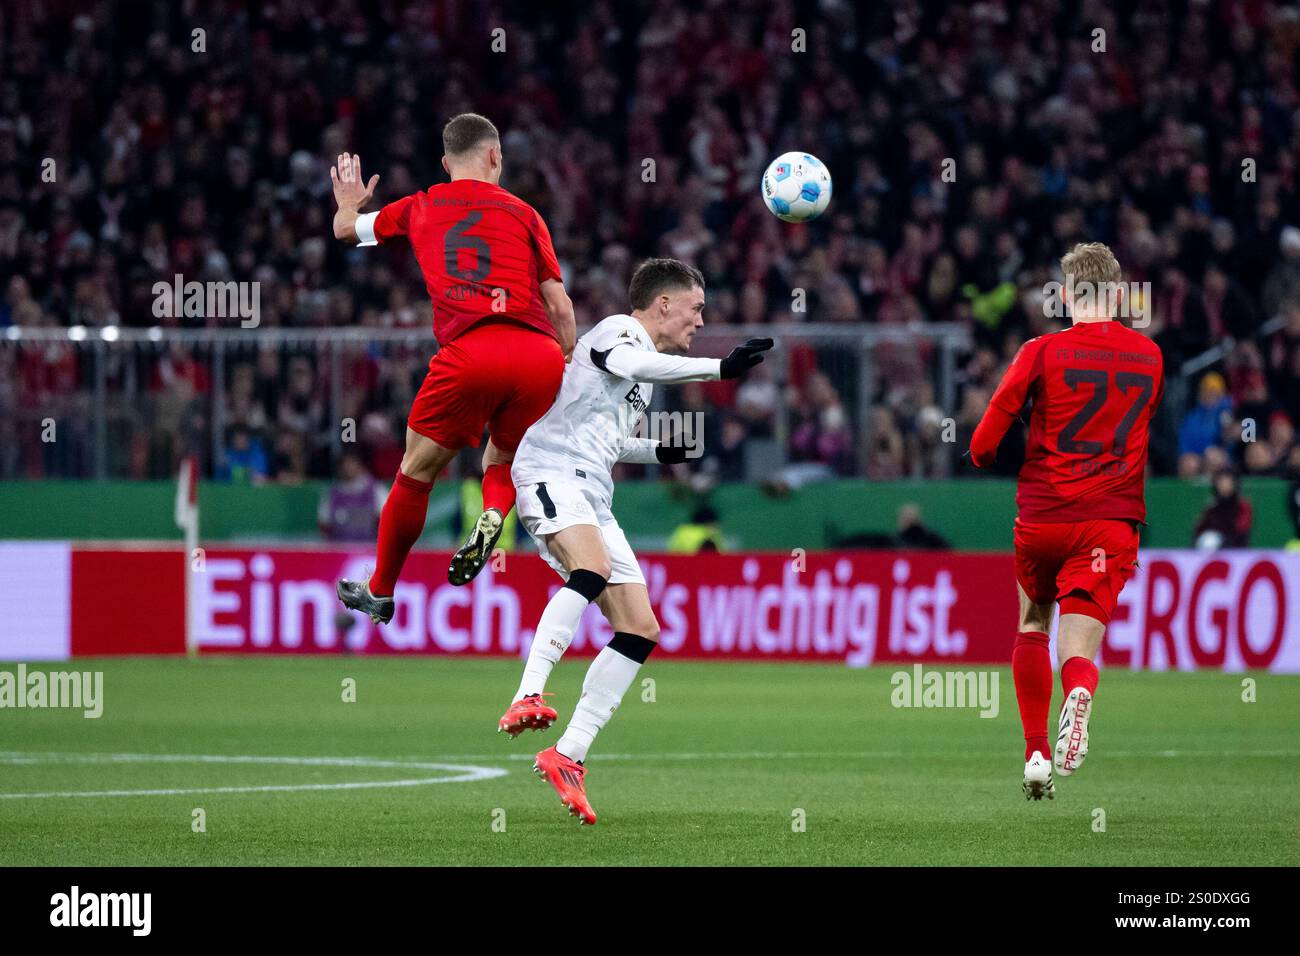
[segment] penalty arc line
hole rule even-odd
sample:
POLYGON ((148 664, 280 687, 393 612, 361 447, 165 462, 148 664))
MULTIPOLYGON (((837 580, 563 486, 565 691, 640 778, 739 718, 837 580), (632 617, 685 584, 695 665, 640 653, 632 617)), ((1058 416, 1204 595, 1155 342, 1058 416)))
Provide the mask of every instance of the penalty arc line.
POLYGON ((443 763, 390 760, 360 757, 335 758, 327 757, 270 757, 243 755, 104 754, 9 752, 0 752, 0 764, 58 764, 199 763, 390 768, 445 771, 453 775, 446 776, 375 781, 351 781, 326 783, 83 791, 57 791, 0 793, 0 799, 96 798, 113 797, 332 791, 422 786, 446 783, 472 782, 503 777, 509 772, 502 768, 443 763))

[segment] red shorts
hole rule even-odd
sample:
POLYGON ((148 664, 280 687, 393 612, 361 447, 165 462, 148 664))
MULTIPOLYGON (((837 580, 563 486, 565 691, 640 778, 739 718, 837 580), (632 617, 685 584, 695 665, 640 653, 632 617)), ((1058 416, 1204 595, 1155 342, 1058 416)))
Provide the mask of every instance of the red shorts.
POLYGON ((566 363, 557 340, 545 333, 512 323, 492 322, 472 327, 436 352, 407 419, 408 427, 450 450, 479 445, 485 426, 494 445, 504 451, 514 452, 527 429, 550 408, 559 389, 566 363))
POLYGON ((1014 528, 1016 577, 1021 587, 1032 602, 1041 605, 1062 601, 1062 613, 1085 613, 1107 624, 1114 611, 1120 592, 1136 568, 1139 537, 1136 524, 1128 520, 1101 519, 1070 523, 1026 523, 1017 518, 1014 528))

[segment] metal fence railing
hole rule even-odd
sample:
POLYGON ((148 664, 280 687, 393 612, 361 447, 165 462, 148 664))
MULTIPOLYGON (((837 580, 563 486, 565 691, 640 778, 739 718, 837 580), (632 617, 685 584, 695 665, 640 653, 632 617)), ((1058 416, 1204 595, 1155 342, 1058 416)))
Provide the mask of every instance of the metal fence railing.
MULTIPOLYGON (((437 344, 426 330, 354 328, 35 328, 12 326, 0 331, 0 477, 170 478, 183 455, 197 455, 209 477, 222 471, 240 431, 258 432, 265 453, 304 478, 332 475, 346 444, 386 434, 381 440, 401 440, 402 422, 437 344)), ((772 336, 779 342, 761 373, 780 396, 772 409, 771 442, 778 465, 787 457, 792 422, 791 387, 814 372, 824 375, 858 437, 866 427, 873 402, 901 367, 925 378, 941 408, 956 409, 958 362, 973 345, 966 327, 946 324, 907 326, 782 324, 706 327, 696 336, 692 354, 718 356, 750 336, 772 336)), ((673 401, 669 390, 659 389, 655 407, 673 401)))

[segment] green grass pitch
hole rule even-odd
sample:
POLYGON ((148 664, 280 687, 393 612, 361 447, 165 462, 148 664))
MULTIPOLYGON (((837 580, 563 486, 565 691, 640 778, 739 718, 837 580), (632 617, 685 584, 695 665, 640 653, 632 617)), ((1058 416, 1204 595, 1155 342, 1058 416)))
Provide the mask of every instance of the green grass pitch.
MULTIPOLYGON (((509 741, 494 728, 517 683, 521 662, 501 659, 245 658, 76 660, 77 670, 104 670, 104 715, 96 721, 67 710, 0 710, 0 863, 8 865, 482 865, 486 864, 1295 865, 1300 862, 1300 679, 1256 673, 1256 702, 1242 702, 1242 675, 1102 672, 1087 763, 1076 777, 1058 780, 1056 800, 1028 804, 1020 793, 1020 730, 1009 671, 1000 670, 1000 714, 984 720, 973 710, 893 708, 889 666, 863 670, 818 665, 648 662, 640 677, 654 679, 652 703, 635 684, 589 759, 588 790, 601 823, 581 829, 531 770, 531 754, 557 740, 559 727, 509 741), (404 786, 356 786, 389 781, 453 777, 455 781, 404 786), (356 703, 342 701, 345 678, 356 680, 356 703), (416 766, 442 763, 481 769, 458 771, 416 766), (195 809, 202 808, 206 832, 194 832, 195 809), (285 788, 222 793, 212 788, 285 788), (133 790, 207 791, 142 795, 133 790)), ((563 725, 571 712, 588 661, 562 662, 550 682, 563 725)))

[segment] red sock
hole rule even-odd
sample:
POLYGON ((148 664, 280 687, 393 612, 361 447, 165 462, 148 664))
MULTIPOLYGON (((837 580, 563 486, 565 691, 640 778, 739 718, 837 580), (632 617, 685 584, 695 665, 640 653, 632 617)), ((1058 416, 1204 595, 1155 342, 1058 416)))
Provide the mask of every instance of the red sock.
POLYGON ((1089 694, 1095 697, 1099 676, 1099 671, 1095 664, 1087 658, 1080 656, 1068 658, 1061 666, 1061 678, 1064 691, 1067 696, 1075 687, 1082 687, 1088 690, 1089 694))
POLYGON ((372 593, 378 596, 389 596, 393 594, 395 584, 408 553, 423 531, 426 518, 428 500, 433 483, 420 481, 407 476, 399 470, 394 483, 382 510, 379 525, 376 568, 369 582, 372 593))
POLYGON ((483 509, 496 508, 506 517, 515 505, 516 491, 510 473, 511 463, 498 463, 490 466, 485 470, 482 481, 483 509))
POLYGON ((1027 761, 1035 750, 1050 758, 1047 731, 1053 681, 1048 635, 1041 632, 1022 632, 1017 635, 1013 648, 1012 659, 1013 677, 1026 745, 1024 757, 1027 761))

